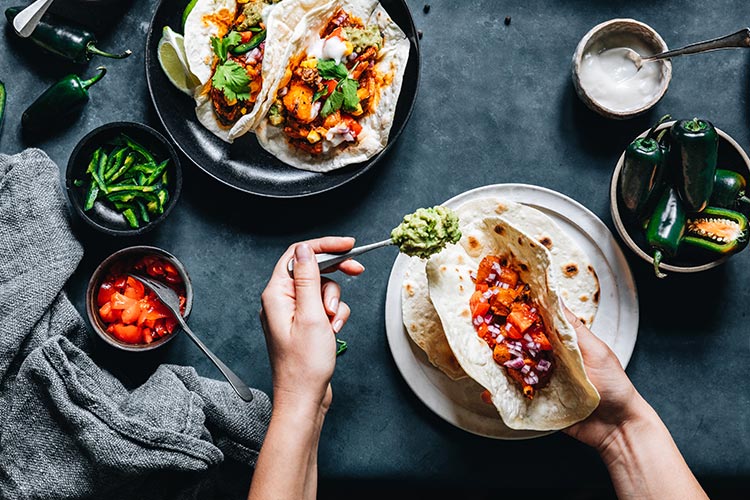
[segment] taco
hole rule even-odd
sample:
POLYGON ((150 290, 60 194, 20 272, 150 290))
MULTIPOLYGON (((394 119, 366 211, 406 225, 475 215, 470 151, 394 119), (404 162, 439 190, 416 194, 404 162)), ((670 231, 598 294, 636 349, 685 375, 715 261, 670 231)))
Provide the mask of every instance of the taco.
POLYGON ((599 404, 599 394, 586 375, 575 331, 564 314, 550 252, 534 238, 497 215, 485 214, 462 225, 463 240, 431 258, 426 267, 430 298, 439 316, 450 348, 466 374, 484 387, 505 424, 514 429, 542 430, 559 430, 586 418, 599 404))
POLYGON ((198 0, 185 22, 185 49, 190 70, 202 84, 195 90, 196 114, 202 125, 223 140, 230 142, 254 127, 256 115, 261 108, 259 98, 264 81, 272 81, 276 71, 273 61, 282 58, 294 30, 308 12, 324 2, 320 0, 289 0, 278 5, 279 0, 198 0))
MULTIPOLYGON (((262 97, 269 109, 258 122, 256 133, 261 146, 287 164, 305 170, 324 172, 366 160, 380 151, 386 146, 409 54, 409 40, 376 0, 335 0, 325 7, 305 16, 281 71, 262 97)), ((229 137, 243 130, 236 129, 229 137)))
MULTIPOLYGON (((496 197, 486 197, 465 203, 455 210, 462 227, 480 218, 498 216, 526 233, 549 250, 555 282, 566 306, 588 326, 592 325, 597 311, 600 298, 600 289, 596 272, 584 252, 554 221, 540 211, 528 206, 503 200, 496 197)), ((429 297, 425 261, 418 258, 411 258, 404 276, 402 288, 402 310, 404 326, 410 337, 427 355, 431 363, 454 381, 466 376, 450 348, 441 322, 429 297)))

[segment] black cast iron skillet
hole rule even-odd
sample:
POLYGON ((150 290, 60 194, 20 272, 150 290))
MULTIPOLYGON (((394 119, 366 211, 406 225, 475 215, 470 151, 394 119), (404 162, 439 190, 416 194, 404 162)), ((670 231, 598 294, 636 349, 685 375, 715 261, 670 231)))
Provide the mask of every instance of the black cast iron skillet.
POLYGON ((156 10, 147 37, 145 57, 147 82, 152 100, 157 113, 168 134, 177 146, 190 160, 207 173, 218 180, 241 191, 264 197, 281 198, 293 198, 313 195, 337 188, 356 178, 374 166, 398 138, 412 113, 418 89, 420 68, 420 53, 417 33, 409 9, 403 0, 381 0, 382 5, 407 36, 410 43, 410 54, 387 146, 384 150, 367 161, 327 173, 308 172, 290 167, 265 151, 258 143, 253 134, 249 133, 230 144, 224 142, 203 127, 196 118, 193 100, 173 87, 161 69, 157 56, 157 47, 164 26, 169 26, 177 32, 181 32, 181 17, 188 0, 162 0, 156 10))

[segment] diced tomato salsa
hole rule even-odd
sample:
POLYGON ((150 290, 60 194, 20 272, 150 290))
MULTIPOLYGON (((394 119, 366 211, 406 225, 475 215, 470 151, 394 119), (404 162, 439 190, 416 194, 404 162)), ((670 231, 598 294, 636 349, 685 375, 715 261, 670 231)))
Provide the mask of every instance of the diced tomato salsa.
MULTIPOLYGON (((533 399, 536 391, 548 383, 553 367, 552 346, 547 335, 543 320, 529 295, 530 287, 520 279, 519 274, 507 261, 496 256, 486 256, 481 262, 475 276, 471 276, 475 283, 475 290, 470 299, 470 307, 474 326, 478 334, 493 351, 493 360, 503 366, 528 399, 533 399)), ((490 395, 485 395, 482 399, 487 400, 490 395)))
POLYGON ((147 275, 168 285, 178 294, 180 301, 180 311, 184 316, 186 301, 186 292, 184 283, 175 266, 166 260, 156 256, 143 256, 136 261, 122 262, 114 264, 100 286, 97 295, 97 304, 101 320, 105 323, 107 332, 120 341, 131 344, 148 344, 173 332, 177 325, 177 321, 167 307, 163 305, 153 292, 145 287, 141 282, 129 276, 128 273, 147 275))

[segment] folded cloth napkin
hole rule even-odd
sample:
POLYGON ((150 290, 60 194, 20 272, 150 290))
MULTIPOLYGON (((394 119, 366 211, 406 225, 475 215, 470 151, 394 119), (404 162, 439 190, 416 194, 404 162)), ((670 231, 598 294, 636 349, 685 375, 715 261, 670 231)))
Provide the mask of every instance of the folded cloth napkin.
MULTIPOLYGON (((199 377, 193 368, 163 365, 140 387, 129 392, 115 377, 98 367, 83 350, 88 337, 85 323, 65 295, 63 287, 82 257, 83 249, 70 231, 63 195, 60 191, 57 166, 40 150, 28 150, 16 156, 0 155, 0 499, 33 498, 67 499, 72 498, 226 498, 224 456, 254 467, 270 417, 269 397, 257 390, 252 404, 238 399, 227 383, 199 377)), ((241 473, 250 476, 246 468, 241 473)))

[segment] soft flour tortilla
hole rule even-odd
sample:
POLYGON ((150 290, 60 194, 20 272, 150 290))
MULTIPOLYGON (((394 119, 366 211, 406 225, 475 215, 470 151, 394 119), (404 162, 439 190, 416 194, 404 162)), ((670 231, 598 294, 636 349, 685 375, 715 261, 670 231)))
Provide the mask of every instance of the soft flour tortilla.
POLYGON ((211 37, 225 34, 227 27, 226 23, 235 19, 237 8, 237 0, 198 0, 185 23, 185 48, 190 69, 201 82, 194 95, 196 103, 196 115, 201 124, 224 141, 231 142, 254 128, 259 118, 265 115, 270 104, 264 105, 265 87, 278 78, 277 73, 284 72, 286 65, 285 55, 289 52, 290 40, 294 38, 294 31, 300 25, 307 14, 328 3, 321 0, 285 0, 277 4, 270 4, 263 12, 263 19, 266 26, 266 36, 262 67, 263 85, 251 110, 234 124, 229 126, 223 125, 215 114, 209 93, 215 58, 211 43, 211 37))
POLYGON ((425 268, 426 261, 416 257, 412 257, 405 273, 402 288, 402 308, 404 325, 410 337, 427 355, 430 362, 453 380, 458 380, 467 376, 461 367, 453 353, 446 339, 438 314, 429 298, 427 277, 425 268))
POLYGON ((511 428, 521 430, 558 430, 584 419, 595 409, 599 402, 599 395, 586 374, 574 329, 567 320, 561 307, 559 290, 552 271, 552 259, 549 251, 528 234, 517 229, 498 215, 477 219, 462 227, 463 237, 458 244, 450 246, 430 259, 427 266, 430 299, 438 313, 451 349, 465 372, 490 392, 494 404, 504 422, 511 428), (554 368, 548 385, 538 390, 532 400, 525 398, 520 389, 506 373, 506 369, 494 362, 491 349, 476 335, 468 303, 475 288, 469 274, 475 272, 485 255, 495 255, 508 258, 519 271, 521 279, 531 286, 531 297, 539 307, 553 346, 554 368))
MULTIPOLYGON (((551 218, 531 207, 490 196, 465 203, 456 210, 460 223, 465 226, 474 220, 489 216, 499 216, 544 245, 550 251, 554 280, 567 307, 587 325, 591 326, 597 312, 600 295, 599 283, 595 271, 584 252, 551 218)), ((441 323, 429 297, 424 260, 412 256, 405 274, 402 289, 402 309, 404 325, 410 337, 427 355, 431 363, 454 381, 466 376, 450 348, 441 323)))
POLYGON ((377 0, 335 0, 323 8, 305 17, 304 29, 294 34, 299 36, 291 45, 293 49, 284 60, 283 68, 277 75, 276 81, 269 88, 265 100, 266 106, 263 117, 273 103, 290 58, 306 48, 311 41, 317 38, 336 8, 341 7, 350 14, 361 18, 365 25, 378 24, 384 39, 384 45, 379 52, 379 59, 376 67, 380 73, 393 76, 391 83, 382 87, 376 112, 369 114, 359 121, 363 128, 355 143, 343 149, 333 147, 328 154, 314 156, 290 145, 282 129, 272 125, 267 120, 259 118, 256 131, 258 140, 262 147, 282 161, 296 168, 317 172, 327 172, 354 163, 363 162, 384 149, 387 143, 409 55, 410 45, 405 35, 377 0))

